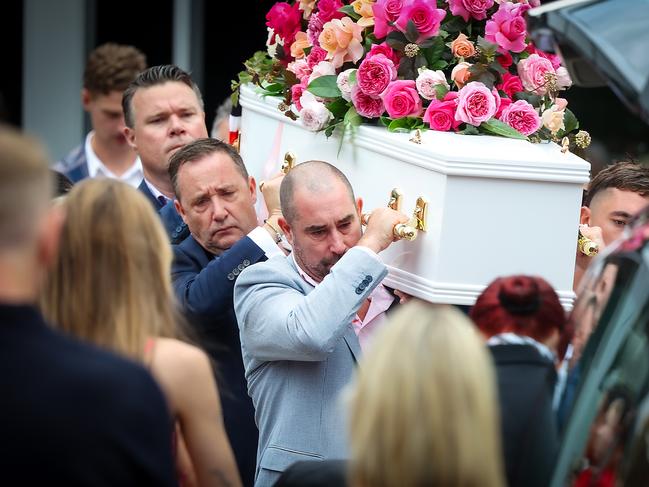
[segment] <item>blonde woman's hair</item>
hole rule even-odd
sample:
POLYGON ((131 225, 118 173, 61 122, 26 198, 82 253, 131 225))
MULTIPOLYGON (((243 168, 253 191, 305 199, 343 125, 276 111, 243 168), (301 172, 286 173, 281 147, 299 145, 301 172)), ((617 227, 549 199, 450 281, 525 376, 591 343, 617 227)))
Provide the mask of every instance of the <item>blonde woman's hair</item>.
POLYGON ((502 457, 493 365, 484 344, 471 322, 460 311, 448 306, 439 306, 413 301, 398 311, 377 338, 359 368, 356 385, 350 394, 350 436, 351 452, 350 473, 351 485, 367 487, 455 486, 460 487, 500 487, 504 485, 502 457))
POLYGON ((63 229, 58 260, 47 281, 41 301, 44 314, 53 323, 68 333, 142 361, 147 338, 157 336, 174 336, 178 317, 172 292, 170 277, 172 252, 165 232, 151 205, 139 191, 119 181, 110 179, 88 179, 75 186, 61 203, 66 212, 66 222, 63 229))

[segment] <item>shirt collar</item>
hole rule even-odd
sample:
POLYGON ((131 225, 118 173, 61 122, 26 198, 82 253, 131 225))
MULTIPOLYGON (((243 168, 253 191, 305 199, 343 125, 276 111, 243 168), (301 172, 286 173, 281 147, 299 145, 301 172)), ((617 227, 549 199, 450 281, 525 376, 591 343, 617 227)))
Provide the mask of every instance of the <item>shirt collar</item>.
POLYGON ((145 183, 149 190, 155 198, 157 201, 159 197, 160 196, 164 197, 167 202, 171 200, 161 192, 151 183, 145 178, 143 178, 144 183, 145 183))
POLYGON ((104 164, 95 153, 92 147, 92 139, 94 135, 94 131, 90 131, 87 135, 85 140, 84 147, 88 170, 89 177, 94 178, 100 176, 118 179, 124 181, 129 181, 136 173, 142 173, 142 166, 139 156, 136 158, 132 166, 119 177, 116 175, 108 168, 104 164))
POLYGON ((293 252, 292 251, 291 256, 300 276, 309 284, 315 287, 319 284, 317 282, 303 270, 297 262, 295 258, 295 253, 293 252))

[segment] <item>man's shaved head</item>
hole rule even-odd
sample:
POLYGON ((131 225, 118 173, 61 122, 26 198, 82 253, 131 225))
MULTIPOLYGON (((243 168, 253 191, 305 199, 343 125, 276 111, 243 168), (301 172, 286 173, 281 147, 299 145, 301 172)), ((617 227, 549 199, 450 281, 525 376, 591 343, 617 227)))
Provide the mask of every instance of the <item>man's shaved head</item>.
POLYGON ((297 165, 285 176, 281 184, 280 191, 280 200, 283 217, 289 225, 293 224, 298 215, 298 210, 294 202, 295 191, 304 190, 314 195, 314 199, 319 194, 330 192, 336 182, 342 182, 348 190, 350 200, 354 203, 355 199, 352 187, 349 181, 346 177, 338 168, 324 161, 312 160, 297 165))

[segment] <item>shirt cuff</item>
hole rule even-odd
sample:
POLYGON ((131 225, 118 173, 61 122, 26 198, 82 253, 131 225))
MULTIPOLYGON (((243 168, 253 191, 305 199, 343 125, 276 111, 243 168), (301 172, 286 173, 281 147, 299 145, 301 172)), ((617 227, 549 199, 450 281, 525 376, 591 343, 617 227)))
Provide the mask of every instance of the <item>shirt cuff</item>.
POLYGON ((248 236, 258 246, 263 250, 265 254, 269 259, 274 256, 279 255, 284 256, 284 254, 277 245, 273 239, 266 230, 262 227, 258 226, 249 233, 248 236))

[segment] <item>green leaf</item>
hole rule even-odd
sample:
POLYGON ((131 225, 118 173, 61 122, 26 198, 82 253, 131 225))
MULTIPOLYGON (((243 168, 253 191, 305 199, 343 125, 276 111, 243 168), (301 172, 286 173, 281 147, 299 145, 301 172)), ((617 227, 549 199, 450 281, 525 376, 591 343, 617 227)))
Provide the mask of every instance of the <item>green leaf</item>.
POLYGON ((352 105, 347 112, 344 117, 344 124, 347 126, 357 127, 361 125, 362 121, 362 117, 357 113, 356 109, 352 105))
POLYGON ((529 92, 521 91, 522 92, 517 92, 513 94, 513 100, 516 101, 521 100, 525 100, 536 108, 540 107, 542 101, 542 97, 529 92))
POLYGON ((444 96, 448 93, 448 89, 445 85, 441 84, 436 84, 434 87, 436 95, 437 100, 443 100, 444 96))
POLYGON ((308 85, 307 90, 317 96, 325 98, 336 98, 341 96, 341 93, 336 83, 337 77, 336 75, 324 75, 326 76, 321 76, 315 79, 308 85))
POLYGON ((335 119, 342 119, 345 115, 347 111, 349 106, 347 102, 342 98, 338 98, 331 102, 326 104, 327 109, 332 113, 335 119))
POLYGON ((497 51, 498 46, 495 44, 488 41, 483 37, 479 35, 477 44, 481 51, 482 55, 486 57, 490 61, 494 59, 497 51))
POLYGON ((406 27, 405 38, 411 43, 416 43, 418 38, 419 38, 419 32, 415 25, 413 20, 409 20, 406 27))
POLYGON ((474 126, 469 124, 466 124, 466 126, 464 130, 458 132, 459 134, 468 135, 479 135, 480 133, 478 129, 474 126))
POLYGON ((446 61, 442 60, 439 60, 437 61, 431 65, 430 64, 430 69, 435 70, 442 70, 448 66, 448 64, 446 61))
POLYGON ((415 57, 414 66, 415 70, 417 70, 420 68, 425 68, 427 65, 427 61, 426 59, 423 55, 419 54, 415 57))
POLYGON ((422 52, 426 58, 428 66, 432 66, 440 60, 445 48, 443 40, 439 37, 434 37, 436 38, 432 38, 432 42, 431 46, 426 48, 422 49, 422 52))
POLYGON ((263 88, 269 92, 273 93, 277 93, 283 90, 283 84, 279 83, 272 83, 274 84, 265 85, 263 88))
POLYGON ((579 123, 576 117, 573 112, 566 108, 564 114, 564 119, 565 133, 569 133, 579 128, 579 123))
POLYGON ((408 132, 414 129, 419 128, 423 126, 422 119, 413 117, 405 117, 401 118, 392 120, 388 126, 388 130, 391 132, 408 132))
POLYGON ((388 127, 392 121, 393 120, 389 117, 385 116, 381 116, 380 118, 380 122, 385 126, 388 127))
POLYGON ((393 31, 388 34, 386 38, 386 43, 392 48, 401 52, 403 52, 405 46, 408 42, 404 34, 398 31, 393 31))
POLYGON ((451 33, 458 33, 466 26, 466 22, 460 17, 456 16, 452 16, 448 21, 442 23, 442 27, 446 32, 451 33))
POLYGON ((356 21, 360 19, 362 17, 357 13, 356 13, 352 5, 346 5, 341 8, 337 11, 344 13, 356 21))
POLYGON ((505 137, 516 139, 525 140, 530 140, 526 136, 520 133, 520 132, 501 121, 494 118, 484 122, 479 127, 492 134, 505 137))
POLYGON ((357 69, 355 69, 351 71, 348 78, 348 82, 351 84, 352 84, 356 83, 357 71, 357 69))

